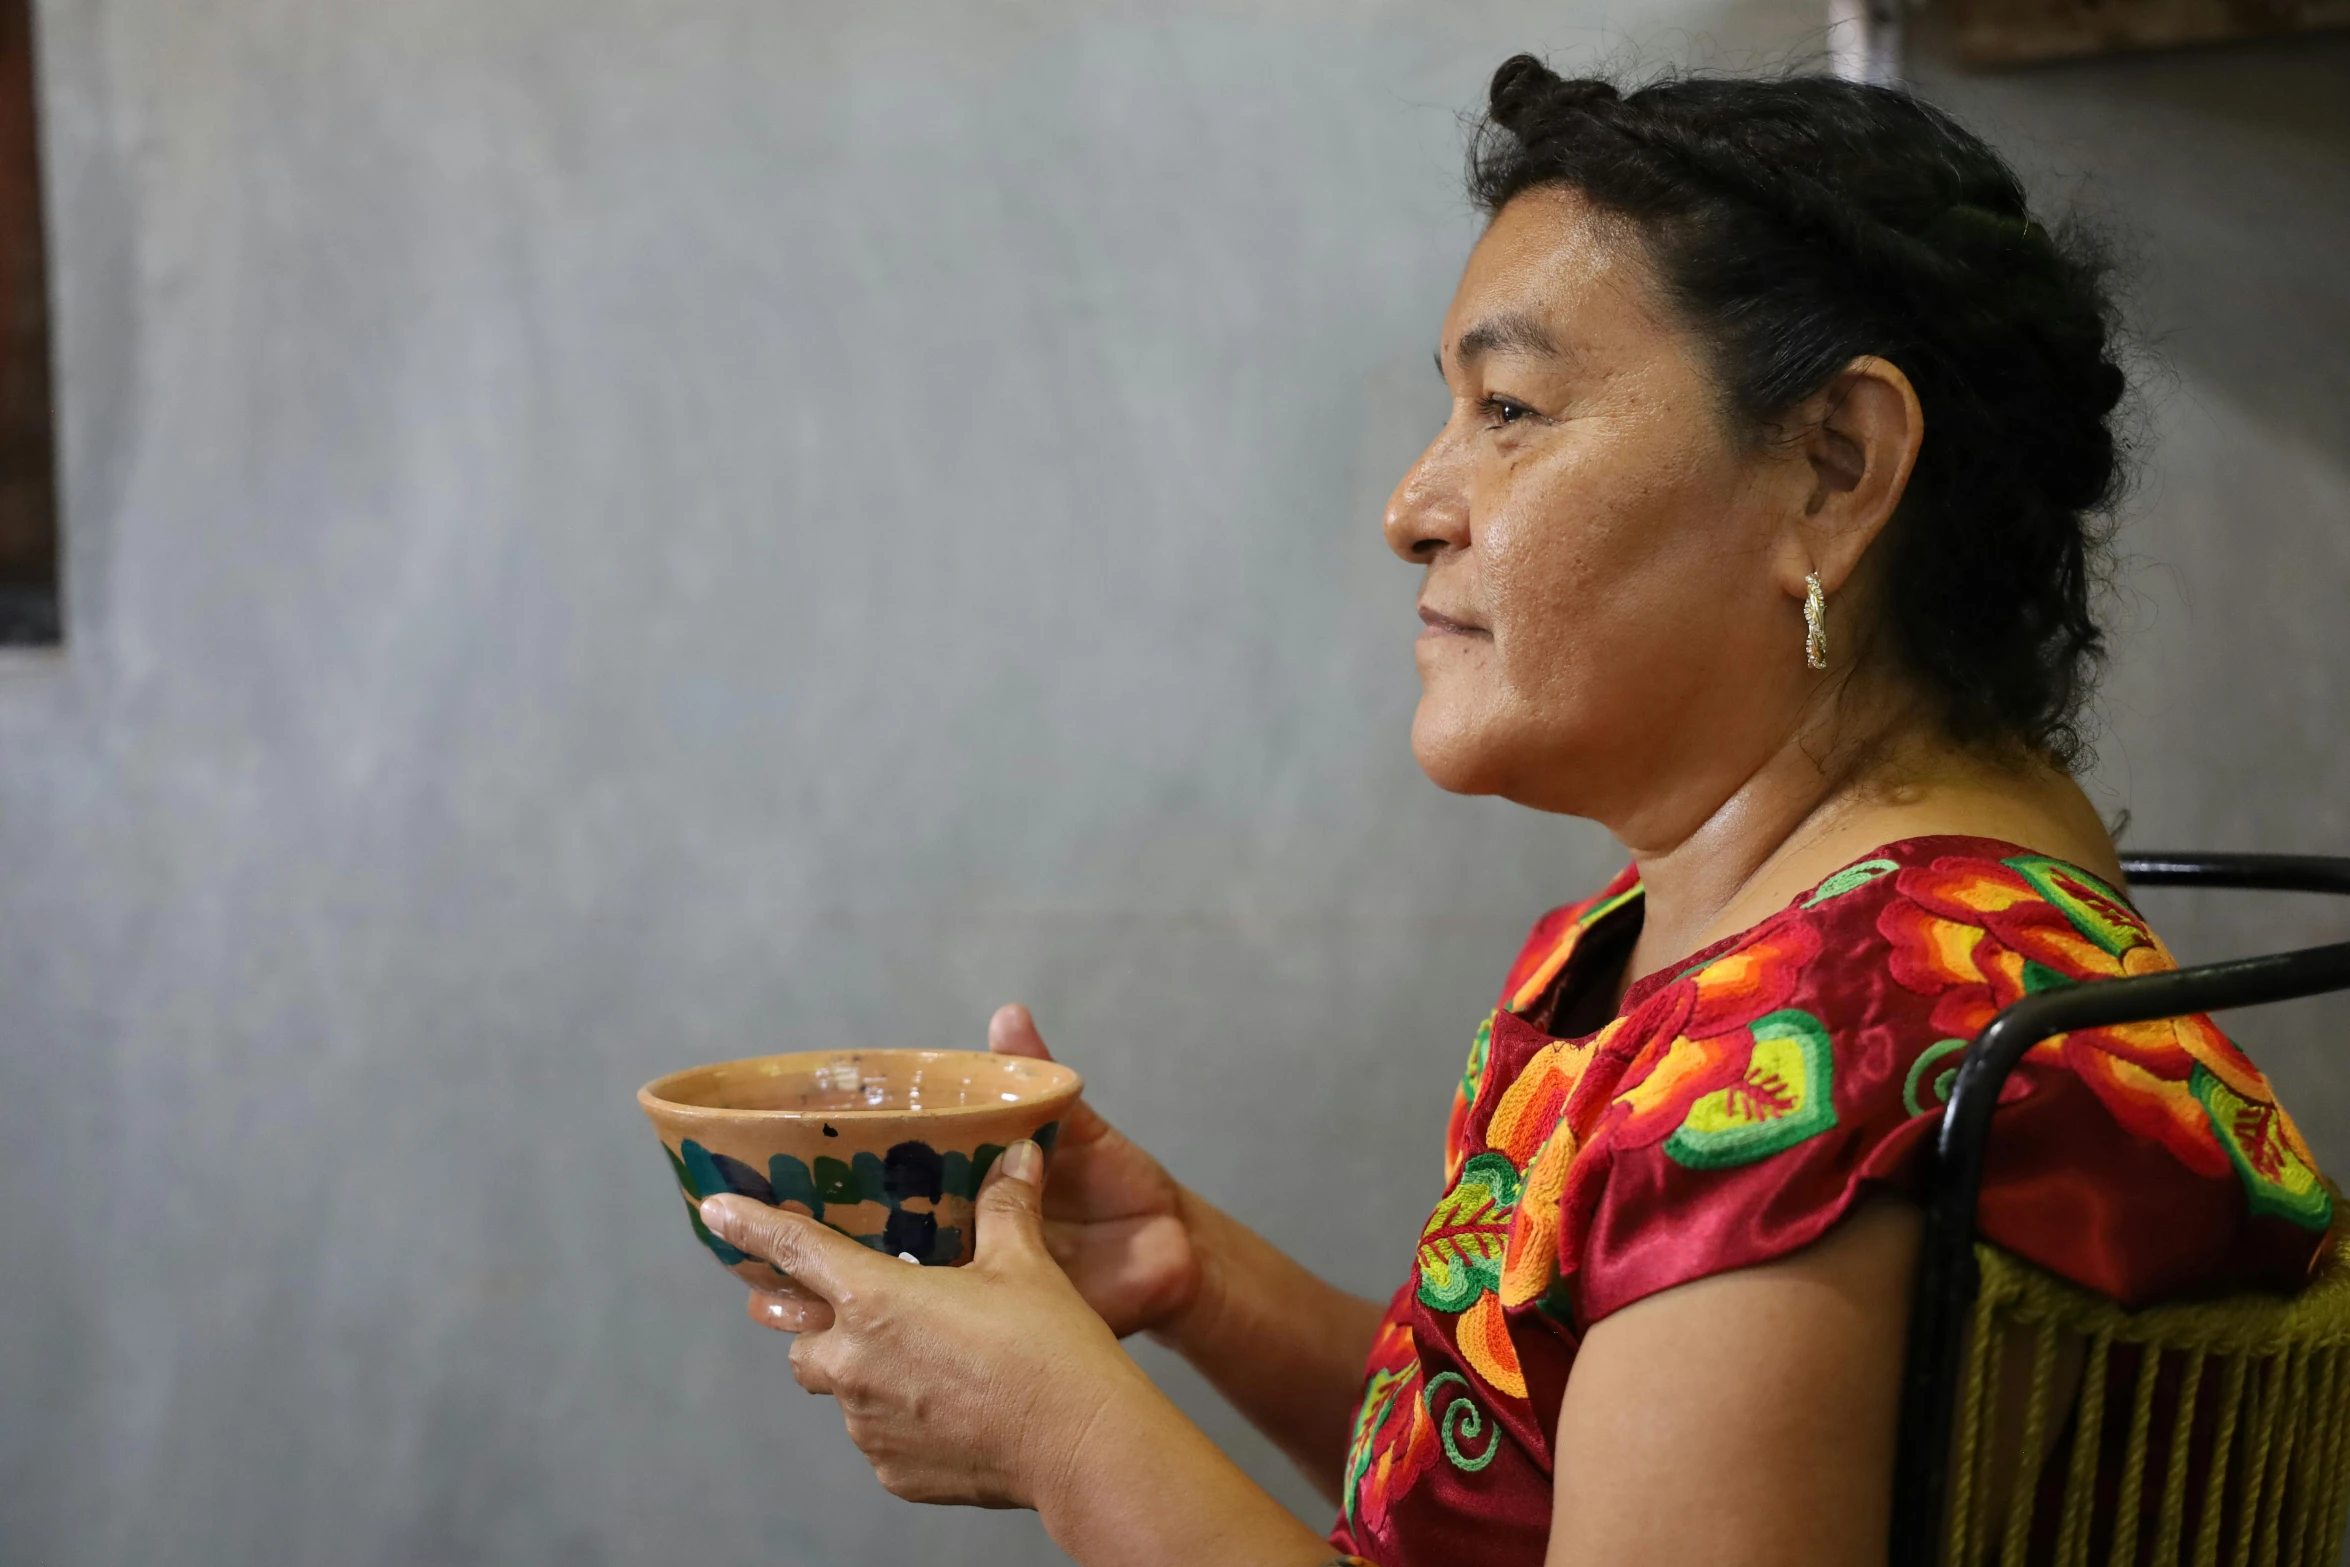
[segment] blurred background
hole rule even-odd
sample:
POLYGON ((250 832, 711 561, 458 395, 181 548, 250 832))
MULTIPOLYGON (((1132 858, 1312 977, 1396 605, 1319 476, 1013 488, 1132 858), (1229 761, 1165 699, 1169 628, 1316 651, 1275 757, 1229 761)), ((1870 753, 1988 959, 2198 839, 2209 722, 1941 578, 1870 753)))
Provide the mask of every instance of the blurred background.
MULTIPOLYGON (((1619 863, 1600 831, 1435 791, 1409 757, 1414 577, 1381 546, 1380 506, 1445 409, 1428 354, 1476 223, 1458 189, 1463 114, 1517 49, 1568 67, 1769 69, 1820 55, 1825 14, 1794 0, 1161 1, 506 0, 47 0, 38 11, 65 593, 63 649, 0 651, 0 1558, 11 1563, 1023 1563, 1056 1559, 1033 1519, 895 1503, 695 1244, 632 1091, 655 1073, 705 1059, 819 1045, 977 1045, 995 1004, 1025 999, 1104 1109, 1195 1186, 1352 1288, 1385 1295, 1437 1190, 1442 1116, 1470 1034, 1528 922, 1619 863)), ((2124 238, 2148 362, 2096 787, 2135 847, 2350 851, 2350 39, 2321 35, 1966 75, 1925 18, 1909 42, 1915 81, 2124 238)), ((2350 1007, 2337 998, 2236 1020, 2330 1168, 2350 1171, 2350 1007)), ((2324 939, 2344 916, 2315 902, 2154 892, 2148 905, 2187 959, 2324 939)), ((1319 1522, 1328 1511, 1167 1356, 1136 1351, 1252 1470, 1319 1522)))

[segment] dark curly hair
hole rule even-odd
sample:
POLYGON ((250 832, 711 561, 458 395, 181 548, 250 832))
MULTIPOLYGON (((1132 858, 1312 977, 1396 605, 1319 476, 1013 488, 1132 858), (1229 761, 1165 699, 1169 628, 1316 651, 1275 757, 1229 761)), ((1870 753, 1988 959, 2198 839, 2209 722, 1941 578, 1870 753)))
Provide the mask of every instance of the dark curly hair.
POLYGON ((1489 216, 1526 190, 1565 186, 1636 225, 1667 296, 1709 350, 1736 424, 1762 440, 1858 355, 1882 356, 1908 374, 1926 414, 1922 448, 1887 541, 1883 635, 1901 662, 1942 705, 1942 724, 1956 741, 2077 764, 2084 751, 2081 714, 2104 644, 2091 604, 2107 536, 2098 522, 2120 485, 2120 449, 2111 417, 2126 388, 2113 348, 2115 314, 2102 250, 2075 227, 2054 231, 2034 219, 2014 171, 1977 136, 1902 90, 1823 77, 1664 80, 1626 93, 1604 79, 1563 79, 1532 56, 1518 55, 1499 67, 1469 153, 1469 191, 1489 216))

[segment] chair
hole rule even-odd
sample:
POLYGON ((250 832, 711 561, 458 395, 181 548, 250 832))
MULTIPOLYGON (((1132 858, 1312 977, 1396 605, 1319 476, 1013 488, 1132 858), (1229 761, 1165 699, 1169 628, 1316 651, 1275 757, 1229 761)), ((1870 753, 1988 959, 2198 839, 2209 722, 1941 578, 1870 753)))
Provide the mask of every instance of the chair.
MULTIPOLYGON (((2253 1295, 2131 1312, 1977 1240, 1973 1228, 1993 1110, 2006 1077, 2035 1043, 2061 1032, 2237 1008, 2350 988, 2350 942, 2035 993, 2006 1008, 1969 1045, 1956 1072, 1925 1179, 1926 1220, 1904 1370, 1889 1558, 1893 1567, 2008 1567, 2244 1563, 2333 1567, 2350 1505, 2350 1244, 2341 1207, 2317 1278, 2294 1297, 2253 1295)), ((2122 865, 2133 886, 2179 885, 2350 894, 2350 858, 2219 854, 2127 856, 2122 865)))

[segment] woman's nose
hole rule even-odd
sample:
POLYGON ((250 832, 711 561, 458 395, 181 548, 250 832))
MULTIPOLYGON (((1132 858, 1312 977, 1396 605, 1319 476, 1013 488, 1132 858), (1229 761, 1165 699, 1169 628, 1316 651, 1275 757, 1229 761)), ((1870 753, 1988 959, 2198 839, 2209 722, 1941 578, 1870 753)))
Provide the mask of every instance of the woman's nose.
POLYGON ((1391 550, 1407 562, 1423 565, 1449 549, 1465 549, 1469 541, 1469 511, 1465 468, 1448 432, 1440 433, 1393 490, 1382 527, 1391 550))

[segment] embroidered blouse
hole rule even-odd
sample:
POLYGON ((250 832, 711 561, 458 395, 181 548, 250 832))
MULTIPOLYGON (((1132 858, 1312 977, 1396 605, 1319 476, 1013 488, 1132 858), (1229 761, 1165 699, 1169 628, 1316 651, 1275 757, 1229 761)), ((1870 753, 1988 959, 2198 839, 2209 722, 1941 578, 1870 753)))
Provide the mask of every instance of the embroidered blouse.
MULTIPOLYGON (((1537 922, 1471 1047, 1446 1134, 1446 1186, 1374 1341, 1347 1459, 1335 1547, 1383 1567, 1537 1567, 1545 1554, 1553 1498, 1549 1440, 1581 1333, 1616 1310, 1675 1285, 1782 1257, 1818 1238, 1874 1190, 1911 1191, 1961 1049, 2004 1005, 2038 989, 2176 966, 2125 897, 2081 869, 1992 840, 1947 836, 1906 839, 1838 872, 1770 918, 1632 986, 1609 1016, 1613 987, 1639 928, 1640 882, 1629 867, 1598 895, 1537 922)), ((1982 1190, 1979 1229, 1993 1243, 2127 1305, 2252 1289, 2291 1291, 2308 1279, 2332 1213, 2308 1147, 2257 1069, 2204 1017, 2060 1035, 2032 1049, 2001 1095, 1982 1190)))

